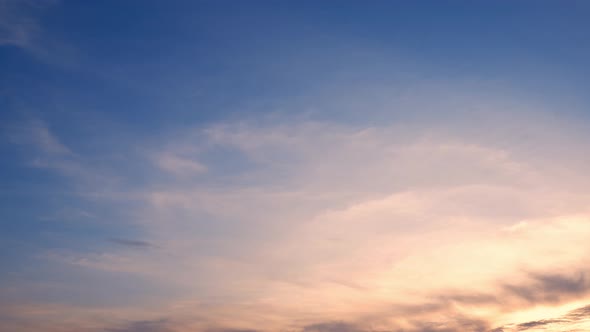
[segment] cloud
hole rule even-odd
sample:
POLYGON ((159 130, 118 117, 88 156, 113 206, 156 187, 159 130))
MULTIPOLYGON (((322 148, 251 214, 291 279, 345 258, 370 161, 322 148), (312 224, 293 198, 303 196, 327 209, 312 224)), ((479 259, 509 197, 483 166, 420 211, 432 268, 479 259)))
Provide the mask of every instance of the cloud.
POLYGON ((0 46, 15 46, 26 49, 34 49, 36 41, 41 30, 40 26, 35 14, 38 11, 57 3, 59 1, 49 0, 29 0, 25 1, 13 0, 0 0, 0 46))
POLYGON ((72 71, 89 73, 96 76, 105 77, 105 70, 97 70, 92 66, 83 66, 84 60, 89 58, 73 43, 67 42, 62 39, 63 35, 57 30, 45 26, 43 19, 52 9, 59 6, 62 2, 61 0, 0 0, 0 47, 17 49, 23 52, 34 60, 55 67, 72 71))
POLYGON ((36 23, 26 16, 18 15, 15 13, 16 9, 16 5, 23 2, 16 1, 4 0, 0 2, 0 45, 13 45, 21 47, 26 46, 30 41, 30 36, 33 31, 37 29, 36 23))
POLYGON ((227 329, 221 328, 223 329, 209 329, 205 332, 258 332, 257 330, 245 329, 227 329))
POLYGON ((484 332, 489 331, 489 323, 484 320, 462 317, 456 317, 444 322, 417 322, 410 328, 406 331, 413 332, 459 332, 463 331, 484 332))
POLYGON ((562 322, 563 321, 552 319, 545 319, 547 320, 534 321, 518 324, 517 327, 520 330, 526 330, 531 328, 535 328, 546 325, 551 324, 562 322))
POLYGON ((587 318, 590 318, 590 305, 588 306, 583 307, 570 311, 566 316, 566 318, 573 320, 579 320, 587 318))
POLYGON ((83 168, 79 160, 79 157, 54 134, 47 123, 40 119, 31 119, 33 120, 9 128, 9 138, 13 143, 27 148, 30 152, 31 157, 29 162, 29 166, 40 168, 45 168, 55 170, 67 175, 75 175, 83 172, 83 168))
MULTIPOLYGON (((432 302, 419 305, 402 306, 393 308, 390 313, 384 312, 380 314, 383 318, 389 315, 399 315, 411 318, 409 325, 413 327, 407 331, 488 331, 493 324, 492 320, 474 315, 470 316, 469 310, 463 311, 459 308, 477 308, 502 312, 517 312, 527 308, 548 305, 560 305, 572 300, 586 299, 588 286, 584 278, 585 272, 580 272, 569 274, 555 274, 549 273, 530 273, 528 279, 520 284, 507 287, 500 282, 487 293, 476 293, 470 294, 463 291, 451 291, 434 297, 432 302), (442 321, 423 322, 419 318, 442 317, 447 317, 442 321), (521 302, 524 298, 526 303, 521 302)), ((511 324, 519 330, 559 323, 566 325, 568 322, 588 316, 588 306, 572 311, 558 319, 550 318, 516 324, 511 324)), ((497 331, 501 331, 511 326, 499 327, 497 331)))
MULTIPOLYGON (((570 222, 546 217, 580 210, 584 204, 568 198, 567 184, 556 185, 516 151, 509 151, 477 141, 467 142, 458 134, 433 138, 433 131, 407 133, 395 127, 358 128, 327 123, 304 122, 261 127, 243 123, 221 125, 181 136, 180 141, 166 142, 166 146, 194 146, 193 159, 206 159, 217 150, 232 151, 234 160, 246 160, 256 165, 244 177, 246 186, 212 187, 202 184, 192 186, 169 184, 149 193, 144 218, 147 232, 175 254, 173 261, 150 257, 148 262, 139 257, 128 269, 166 271, 183 265, 184 275, 161 277, 175 284, 190 285, 196 275, 206 290, 198 290, 202 297, 225 295, 244 301, 258 301, 248 295, 247 289, 262 289, 269 294, 281 294, 279 298, 270 297, 264 304, 289 317, 297 304, 305 307, 307 313, 322 312, 327 306, 335 317, 353 316, 362 321, 363 314, 354 311, 359 307, 378 316, 382 327, 406 326, 417 331, 481 330, 489 325, 484 318, 470 317, 466 308, 479 307, 498 312, 504 304, 518 311, 529 303, 553 303, 575 294, 559 286, 567 280, 546 274, 542 269, 566 257, 582 257, 582 239, 588 232, 583 216, 570 222), (560 251, 535 265, 526 261, 546 250, 560 251), (544 272, 534 277, 517 272, 523 263, 544 272), (547 241, 558 228, 569 244, 547 241), (495 287, 502 295, 481 294, 481 288, 495 287), (524 221, 528 225, 506 233, 506 228, 524 221), (519 281, 506 286, 500 283, 504 278, 519 281), (446 288, 464 290, 440 295, 446 288), (537 292, 535 298, 526 299, 527 292, 537 292), (346 287, 351 283, 359 287, 346 287)), ((253 315, 254 305, 234 311, 239 316, 253 315)), ((226 175, 212 173, 208 181, 223 180, 226 175)), ((119 264, 103 256, 101 265, 119 264)))
MULTIPOLYGON (((34 118, 27 121, 7 126, 7 136, 10 142, 23 149, 26 160, 26 166, 33 168, 56 172, 71 182, 79 193, 89 196, 109 191, 120 181, 121 176, 98 164, 93 156, 89 156, 74 150, 65 142, 61 138, 45 120, 34 118)), ((92 215, 85 212, 86 216, 92 215)))
POLYGON ((137 240, 128 239, 116 238, 110 238, 109 241, 116 244, 124 246, 139 248, 158 248, 158 246, 154 244, 147 241, 137 240))
POLYGON ((503 332, 524 331, 549 331, 553 332, 578 331, 584 331, 590 329, 590 306, 585 306, 570 311, 567 313, 559 317, 549 318, 531 321, 499 327, 495 331, 503 332))
POLYGON ((75 153, 54 133, 46 122, 40 119, 36 118, 26 122, 9 127, 8 134, 9 139, 16 145, 23 147, 27 150, 29 158, 27 165, 31 167, 56 171, 64 175, 80 179, 92 177, 89 167, 85 166, 81 157, 75 153))
POLYGON ((590 283, 586 278, 584 272, 580 272, 578 276, 571 277, 555 274, 531 274, 532 280, 530 284, 523 286, 505 285, 504 288, 510 293, 529 302, 536 304, 541 303, 546 303, 561 302, 571 297, 580 297, 586 294, 590 291, 590 283))
POLYGON ((172 332, 173 330, 169 328, 169 322, 163 318, 159 320, 141 321, 132 322, 127 324, 123 327, 115 328, 109 328, 104 331, 109 332, 172 332))
MULTIPOLYGON (((277 119, 230 121, 192 128, 172 128, 173 134, 160 133, 135 139, 131 142, 107 140, 104 147, 85 154, 82 142, 69 141, 48 122, 33 119, 14 132, 14 141, 27 149, 28 165, 62 175, 87 193, 105 192, 92 198, 100 201, 101 213, 89 212, 93 219, 103 220, 103 210, 119 217, 107 234, 135 234, 103 239, 95 248, 73 249, 54 248, 50 255, 40 255, 39 266, 51 266, 51 276, 63 268, 95 275, 109 275, 116 284, 125 276, 133 281, 148 280, 144 301, 138 301, 123 287, 103 287, 96 298, 130 297, 127 301, 96 312, 93 299, 74 296, 82 303, 78 308, 20 311, 21 316, 64 330, 81 331, 207 331, 208 326, 232 326, 215 332, 293 331, 314 332, 369 332, 484 331, 511 321, 520 329, 556 324, 528 313, 537 307, 556 307, 588 299, 586 273, 559 274, 555 271, 580 271, 586 265, 590 234, 589 193, 587 134, 575 135, 569 126, 521 110, 521 103, 511 105, 505 93, 469 105, 442 90, 435 97, 418 91, 419 109, 406 100, 388 102, 398 93, 388 88, 379 101, 356 100, 336 88, 333 96, 339 106, 352 107, 358 118, 372 118, 374 104, 384 101, 381 112, 393 114, 392 121, 353 123, 286 117, 277 119), (486 110, 472 113, 458 111, 448 119, 443 119, 453 107, 486 110), (124 316, 135 310, 126 323, 112 325, 112 315, 124 316), (436 121, 405 121, 418 113, 436 121), (79 318, 82 322, 64 321, 64 315, 79 318), (524 313, 516 320, 510 315, 524 313), (208 323, 198 324, 204 316, 208 323)), ((44 33, 32 14, 24 12, 1 24, 0 44, 38 50, 44 33)), ((70 286, 47 281, 40 288, 40 301, 70 301, 70 286), (47 300, 43 294, 57 294, 47 300)), ((47 57, 69 63, 71 59, 60 51, 47 57)), ((90 71, 101 71, 101 65, 91 67, 90 71)), ((467 91, 468 98, 480 98, 467 91)))
POLYGON ((171 173, 176 175, 185 176, 203 173, 206 172, 207 168, 206 166, 198 162, 197 161, 171 154, 164 154, 155 158, 155 164, 163 170, 171 173))
POLYGON ((53 156, 64 156, 71 155, 72 151, 63 143, 61 142, 59 138, 52 133, 47 123, 40 119, 34 119, 19 126, 12 127, 9 136, 14 143, 23 144, 28 144, 36 148, 42 154, 53 156))
POLYGON ((314 324, 304 327, 300 332, 459 332, 463 331, 484 332, 489 331, 489 323, 481 320, 464 317, 451 317, 446 322, 426 322, 416 321, 411 323, 403 328, 383 329, 367 326, 363 326, 363 324, 354 324, 342 322, 327 322, 314 324))
POLYGON ((310 325, 303 328, 302 332, 363 332, 367 330, 360 330, 357 326, 352 324, 341 322, 327 322, 325 323, 319 323, 310 325))
MULTIPOLYGON (((310 121, 263 124, 240 122, 187 130, 146 148, 154 163, 134 170, 146 180, 136 192, 140 204, 120 206, 148 241, 120 238, 109 239, 113 245, 96 252, 55 251, 51 259, 75 267, 121 273, 154 281, 154 290, 173 285, 181 294, 158 295, 170 307, 169 316, 190 326, 196 311, 212 326, 233 326, 239 331, 375 331, 485 331, 508 321, 525 322, 536 319, 509 316, 539 306, 556 306, 587 298, 585 274, 557 274, 553 271, 583 271, 590 233, 587 192, 578 185, 586 180, 576 172, 562 173, 564 165, 554 163, 554 150, 537 150, 536 154, 498 143, 495 138, 457 130, 450 133, 430 126, 406 128, 398 123, 370 126, 310 121), (200 165, 207 165, 207 177, 191 176, 204 172, 200 165), (184 301, 199 302, 192 306, 173 306, 184 301), (136 250, 151 247, 156 243, 163 250, 136 250), (171 180, 169 174, 182 175, 182 181, 171 180)), ((50 144, 34 143, 45 156, 71 158, 47 135, 42 135, 50 144)), ((507 132, 503 138, 516 140, 518 133, 507 132)), ((80 165, 88 165, 83 156, 79 156, 80 165)), ((171 323, 164 328, 177 329, 171 323)))

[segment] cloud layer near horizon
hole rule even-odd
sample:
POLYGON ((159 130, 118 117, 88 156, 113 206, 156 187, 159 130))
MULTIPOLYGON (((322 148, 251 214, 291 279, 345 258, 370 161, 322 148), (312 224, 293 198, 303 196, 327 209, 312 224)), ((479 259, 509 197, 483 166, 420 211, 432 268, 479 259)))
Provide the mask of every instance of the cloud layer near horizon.
POLYGON ((106 316, 116 325, 136 317, 129 327, 112 327, 111 331, 177 331, 219 329, 226 331, 485 331, 510 323, 540 320, 539 305, 556 314, 587 298, 587 240, 590 236, 587 183, 580 166, 585 165, 585 156, 576 155, 576 128, 545 123, 521 123, 513 116, 511 124, 500 118, 487 123, 503 131, 472 132, 473 123, 353 125, 301 119, 260 124, 243 121, 181 131, 133 156, 146 161, 140 170, 149 181, 129 189, 115 180, 114 191, 91 193, 96 179, 128 176, 90 166, 39 122, 13 131, 14 142, 38 147, 35 167, 54 169, 76 182, 81 193, 112 207, 127 209, 141 235, 135 239, 115 237, 107 240, 119 245, 88 254, 55 249, 44 257, 54 264, 98 271, 148 281, 163 293, 130 306, 115 302, 111 308, 57 306, 21 309, 6 304, 20 319, 50 326, 93 330, 87 319, 106 316), (524 136, 538 143, 562 140, 556 145, 530 146, 518 138, 524 136), (73 309, 79 322, 59 323, 73 309))

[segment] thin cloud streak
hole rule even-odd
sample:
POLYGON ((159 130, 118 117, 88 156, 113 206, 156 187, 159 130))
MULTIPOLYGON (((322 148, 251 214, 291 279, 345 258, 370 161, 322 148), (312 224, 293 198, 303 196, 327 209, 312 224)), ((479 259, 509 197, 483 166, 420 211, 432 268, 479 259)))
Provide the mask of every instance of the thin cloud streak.
POLYGON ((590 306, 585 306, 573 310, 560 317, 549 318, 504 326, 493 330, 496 332, 531 331, 549 331, 553 332, 568 331, 583 331, 590 328, 590 306))
POLYGON ((160 247, 156 245, 147 241, 129 239, 115 238, 109 238, 108 241, 119 245, 131 247, 142 248, 158 248, 160 247))

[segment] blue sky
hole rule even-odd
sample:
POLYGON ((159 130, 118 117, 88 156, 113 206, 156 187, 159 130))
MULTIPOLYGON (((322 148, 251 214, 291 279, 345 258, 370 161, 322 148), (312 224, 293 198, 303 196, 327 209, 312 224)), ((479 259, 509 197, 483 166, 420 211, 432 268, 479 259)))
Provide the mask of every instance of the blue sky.
POLYGON ((590 233, 588 177, 589 107, 590 4, 580 1, 114 1, 0 0, 0 228, 0 331, 279 331, 324 332, 408 331, 523 330, 541 326, 552 331, 584 327, 590 302, 585 239, 590 233))

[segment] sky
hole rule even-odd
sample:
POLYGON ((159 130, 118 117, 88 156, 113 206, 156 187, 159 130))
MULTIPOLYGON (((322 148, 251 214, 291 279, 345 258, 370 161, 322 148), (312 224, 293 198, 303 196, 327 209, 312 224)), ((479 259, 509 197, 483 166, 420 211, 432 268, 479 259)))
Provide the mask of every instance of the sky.
POLYGON ((0 0, 0 332, 443 332, 590 331, 590 93, 590 3, 585 1, 306 1, 0 0))

